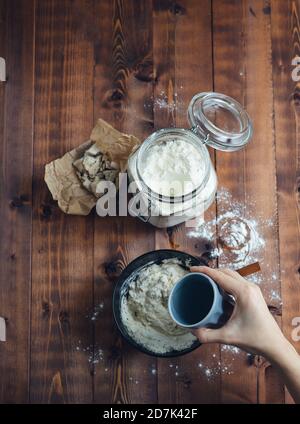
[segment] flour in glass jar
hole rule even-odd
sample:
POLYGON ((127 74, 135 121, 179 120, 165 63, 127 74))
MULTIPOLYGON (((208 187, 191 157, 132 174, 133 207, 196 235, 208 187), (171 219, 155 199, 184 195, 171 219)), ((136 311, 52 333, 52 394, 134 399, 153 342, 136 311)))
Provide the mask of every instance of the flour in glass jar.
POLYGON ((149 150, 143 168, 143 176, 145 183, 155 192, 167 196, 181 196, 193 191, 202 183, 206 173, 205 165, 202 156, 194 146, 178 138, 173 138, 175 139, 152 146, 149 150))

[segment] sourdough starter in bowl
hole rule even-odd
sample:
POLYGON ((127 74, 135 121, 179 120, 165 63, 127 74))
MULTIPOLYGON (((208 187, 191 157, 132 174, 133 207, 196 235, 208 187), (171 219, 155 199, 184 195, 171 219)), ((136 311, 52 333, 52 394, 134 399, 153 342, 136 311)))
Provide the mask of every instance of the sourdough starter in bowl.
POLYGON ((177 281, 190 272, 182 266, 180 261, 175 259, 168 259, 159 264, 151 263, 140 270, 136 278, 129 283, 127 295, 123 296, 121 302, 121 318, 128 333, 138 344, 155 353, 162 354, 172 351, 181 351, 189 348, 196 342, 196 337, 188 331, 179 327, 171 318, 168 311, 168 298, 173 287, 177 281))

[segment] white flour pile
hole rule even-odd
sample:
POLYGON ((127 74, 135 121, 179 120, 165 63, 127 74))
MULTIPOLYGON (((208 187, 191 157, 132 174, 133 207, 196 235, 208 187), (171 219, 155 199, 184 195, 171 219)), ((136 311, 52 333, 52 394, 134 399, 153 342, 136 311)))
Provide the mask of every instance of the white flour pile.
POLYGON ((265 246, 265 241, 259 233, 259 225, 271 225, 271 220, 267 222, 258 222, 256 219, 247 217, 247 212, 245 206, 233 200, 231 194, 227 191, 223 189, 218 192, 218 199, 221 200, 223 207, 226 211, 222 213, 216 218, 204 223, 189 233, 188 236, 207 240, 210 242, 214 240, 218 241, 217 246, 211 251, 211 259, 215 258, 222 257, 222 264, 227 266, 234 265, 235 268, 241 267, 254 262, 259 259, 259 254, 265 246))
POLYGON ((168 300, 171 290, 176 282, 189 272, 181 266, 179 262, 172 260, 166 260, 161 264, 152 264, 147 266, 141 270, 136 279, 129 283, 129 288, 128 295, 122 297, 121 312, 121 318, 129 334, 138 344, 142 345, 149 350, 155 353, 163 354, 174 350, 176 351, 185 349, 190 347, 196 339, 191 333, 177 326, 171 318, 168 311, 168 300))
POLYGON ((194 146, 179 138, 174 139, 156 144, 149 148, 143 168, 143 177, 146 183, 151 189, 157 193, 168 196, 181 196, 192 191, 202 183, 205 175, 205 164, 201 154, 194 146))

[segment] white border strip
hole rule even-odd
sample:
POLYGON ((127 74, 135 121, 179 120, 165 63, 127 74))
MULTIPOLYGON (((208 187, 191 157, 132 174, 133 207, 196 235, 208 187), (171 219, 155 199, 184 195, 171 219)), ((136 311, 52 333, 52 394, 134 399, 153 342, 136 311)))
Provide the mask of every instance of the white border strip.
POLYGON ((5 82, 6 80, 6 63, 4 58, 0 57, 0 80, 1 82, 5 82))
POLYGON ((4 318, 0 317, 0 342, 6 342, 6 323, 4 318))

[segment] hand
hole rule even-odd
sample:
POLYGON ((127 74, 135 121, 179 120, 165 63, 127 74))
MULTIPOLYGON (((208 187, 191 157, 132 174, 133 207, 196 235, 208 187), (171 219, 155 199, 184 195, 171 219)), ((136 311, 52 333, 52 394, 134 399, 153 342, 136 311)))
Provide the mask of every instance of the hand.
POLYGON ((214 330, 203 328, 195 330, 194 333, 198 338, 201 343, 212 343, 217 342, 236 346, 252 353, 263 355, 270 360, 276 360, 277 356, 281 354, 282 349, 285 349, 289 343, 284 337, 279 327, 269 311, 260 289, 257 285, 249 282, 242 277, 237 272, 227 269, 220 269, 218 270, 200 266, 202 267, 192 267, 190 271, 204 273, 210 277, 226 291, 234 296, 236 303, 232 316, 229 320, 222 328, 214 330))
POLYGON ((252 353, 265 356, 278 370, 286 386, 296 402, 300 404, 300 358, 297 352, 294 348, 284 336, 276 322, 270 313, 262 295, 260 288, 254 284, 247 281, 236 272, 228 269, 223 269, 217 270, 202 266, 200 267, 192 267, 191 271, 204 273, 209 276, 227 292, 234 296, 236 303, 232 315, 229 320, 222 328, 214 330, 204 328, 195 330, 194 333, 202 343, 210 343, 217 342, 227 344, 234 345, 252 353))

